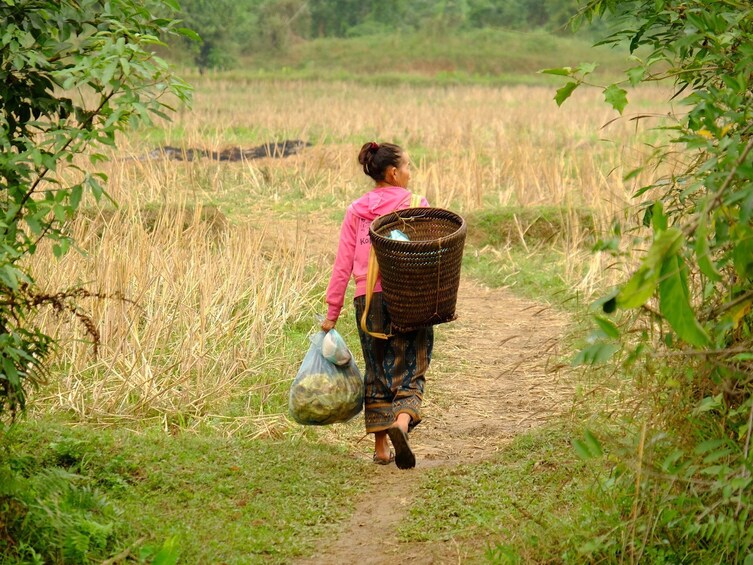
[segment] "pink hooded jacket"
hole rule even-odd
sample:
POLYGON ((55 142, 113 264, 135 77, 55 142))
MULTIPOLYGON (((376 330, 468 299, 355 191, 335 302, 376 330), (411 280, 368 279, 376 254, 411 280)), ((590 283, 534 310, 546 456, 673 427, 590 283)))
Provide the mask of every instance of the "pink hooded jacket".
MULTIPOLYGON (((405 188, 391 186, 376 188, 361 197, 348 206, 341 228, 339 244, 332 274, 326 293, 326 301, 328 305, 327 319, 337 321, 342 308, 349 279, 352 274, 356 284, 355 297, 365 295, 369 254, 371 246, 369 232, 370 223, 377 217, 399 209, 408 208, 413 194, 405 188)), ((381 292, 381 279, 377 279, 375 292, 381 292)), ((428 201, 422 197, 421 206, 428 206, 428 201)))

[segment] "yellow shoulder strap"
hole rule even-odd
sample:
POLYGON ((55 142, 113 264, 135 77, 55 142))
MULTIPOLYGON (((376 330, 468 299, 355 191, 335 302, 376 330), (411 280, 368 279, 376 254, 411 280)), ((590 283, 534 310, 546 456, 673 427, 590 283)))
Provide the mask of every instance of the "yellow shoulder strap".
MULTIPOLYGON (((364 311, 361 318, 360 323, 362 330, 373 337, 380 339, 389 339, 390 335, 378 332, 372 332, 368 330, 367 323, 367 319, 375 286, 378 278, 379 268, 374 248, 372 246, 370 251, 367 274, 366 285, 366 294, 364 311)), ((410 207, 420 207, 423 196, 419 194, 412 193, 410 203, 410 207)))
POLYGON ((373 245, 370 250, 368 265, 366 284, 366 293, 364 310, 360 322, 362 330, 373 337, 380 339, 387 339, 391 336, 380 332, 371 332, 367 326, 367 319, 369 312, 374 289, 375 288, 379 270, 376 254, 373 245))

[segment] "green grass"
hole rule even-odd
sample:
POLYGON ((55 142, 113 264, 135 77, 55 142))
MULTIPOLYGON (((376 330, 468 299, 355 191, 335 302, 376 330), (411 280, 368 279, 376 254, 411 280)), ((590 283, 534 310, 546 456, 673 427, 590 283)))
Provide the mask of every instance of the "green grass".
MULTIPOLYGON (((156 428, 135 432, 124 429, 100 430, 85 427, 73 428, 49 421, 25 422, 14 431, 10 443, 13 447, 12 461, 19 474, 29 478, 51 469, 74 474, 77 483, 106 498, 114 510, 106 517, 113 530, 104 553, 114 554, 131 545, 160 547, 166 540, 174 539, 183 563, 286 563, 293 557, 312 553, 318 538, 335 535, 338 523, 349 513, 363 482, 359 480, 365 464, 347 456, 344 449, 298 439, 272 441, 222 437, 205 430, 199 435, 179 434, 171 436, 156 428)), ((3 562, 13 562, 13 555, 6 546, 3 562)), ((58 542, 53 531, 46 543, 51 546, 58 542)), ((102 558, 102 552, 89 556, 102 558)))
POLYGON ((283 52, 271 53, 267 52, 246 56, 236 70, 218 74, 224 78, 251 79, 342 80, 384 85, 409 84, 415 85, 430 84, 485 84, 498 86, 508 84, 558 84, 562 82, 550 76, 538 74, 541 69, 590 62, 598 63, 597 77, 615 77, 628 65, 625 55, 605 47, 595 48, 587 37, 560 36, 541 31, 519 32, 490 28, 434 34, 429 32, 387 33, 351 38, 324 38, 296 43, 283 52))
POLYGON ((583 522, 589 514, 598 511, 595 499, 598 495, 592 488, 595 476, 591 464, 579 459, 571 445, 572 437, 579 437, 580 431, 569 421, 561 421, 517 437, 494 457, 479 464, 433 470, 428 473, 421 486, 420 502, 412 507, 401 532, 401 539, 429 542, 454 541, 468 556, 469 562, 513 563, 578 562, 585 558, 580 552, 593 534, 583 522))
MULTIPOLYGON (((468 233, 463 262, 464 273, 491 287, 510 287, 522 296, 539 300, 543 299, 564 309, 573 310, 582 306, 579 299, 563 276, 563 263, 568 259, 562 247, 561 235, 567 230, 568 212, 558 207, 544 206, 523 208, 518 207, 489 208, 466 215, 468 233)), ((593 218, 588 210, 576 211, 578 222, 587 229, 593 229, 593 218)))

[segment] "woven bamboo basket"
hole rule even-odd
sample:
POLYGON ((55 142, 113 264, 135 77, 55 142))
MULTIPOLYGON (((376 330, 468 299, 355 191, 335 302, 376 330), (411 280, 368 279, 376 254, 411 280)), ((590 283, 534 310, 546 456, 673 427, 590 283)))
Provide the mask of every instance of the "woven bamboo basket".
POLYGON ((467 228, 464 219, 453 212, 439 208, 422 207, 402 209, 376 218, 370 226, 371 245, 375 252, 381 275, 383 296, 391 319, 393 331, 406 332, 456 319, 456 304, 460 278, 461 263, 467 228), (393 229, 398 229, 407 235, 410 241, 393 240, 388 236, 393 229))

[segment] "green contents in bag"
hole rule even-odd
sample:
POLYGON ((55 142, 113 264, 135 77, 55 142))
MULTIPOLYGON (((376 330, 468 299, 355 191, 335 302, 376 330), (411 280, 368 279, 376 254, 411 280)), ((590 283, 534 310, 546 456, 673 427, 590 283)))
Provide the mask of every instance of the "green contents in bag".
POLYGON ((326 333, 321 331, 311 337, 311 345, 291 386, 289 397, 289 411, 292 418, 301 425, 325 425, 348 421, 359 413, 363 407, 364 393, 363 378, 352 356, 347 364, 338 366, 326 360, 322 353, 322 343, 326 333))

